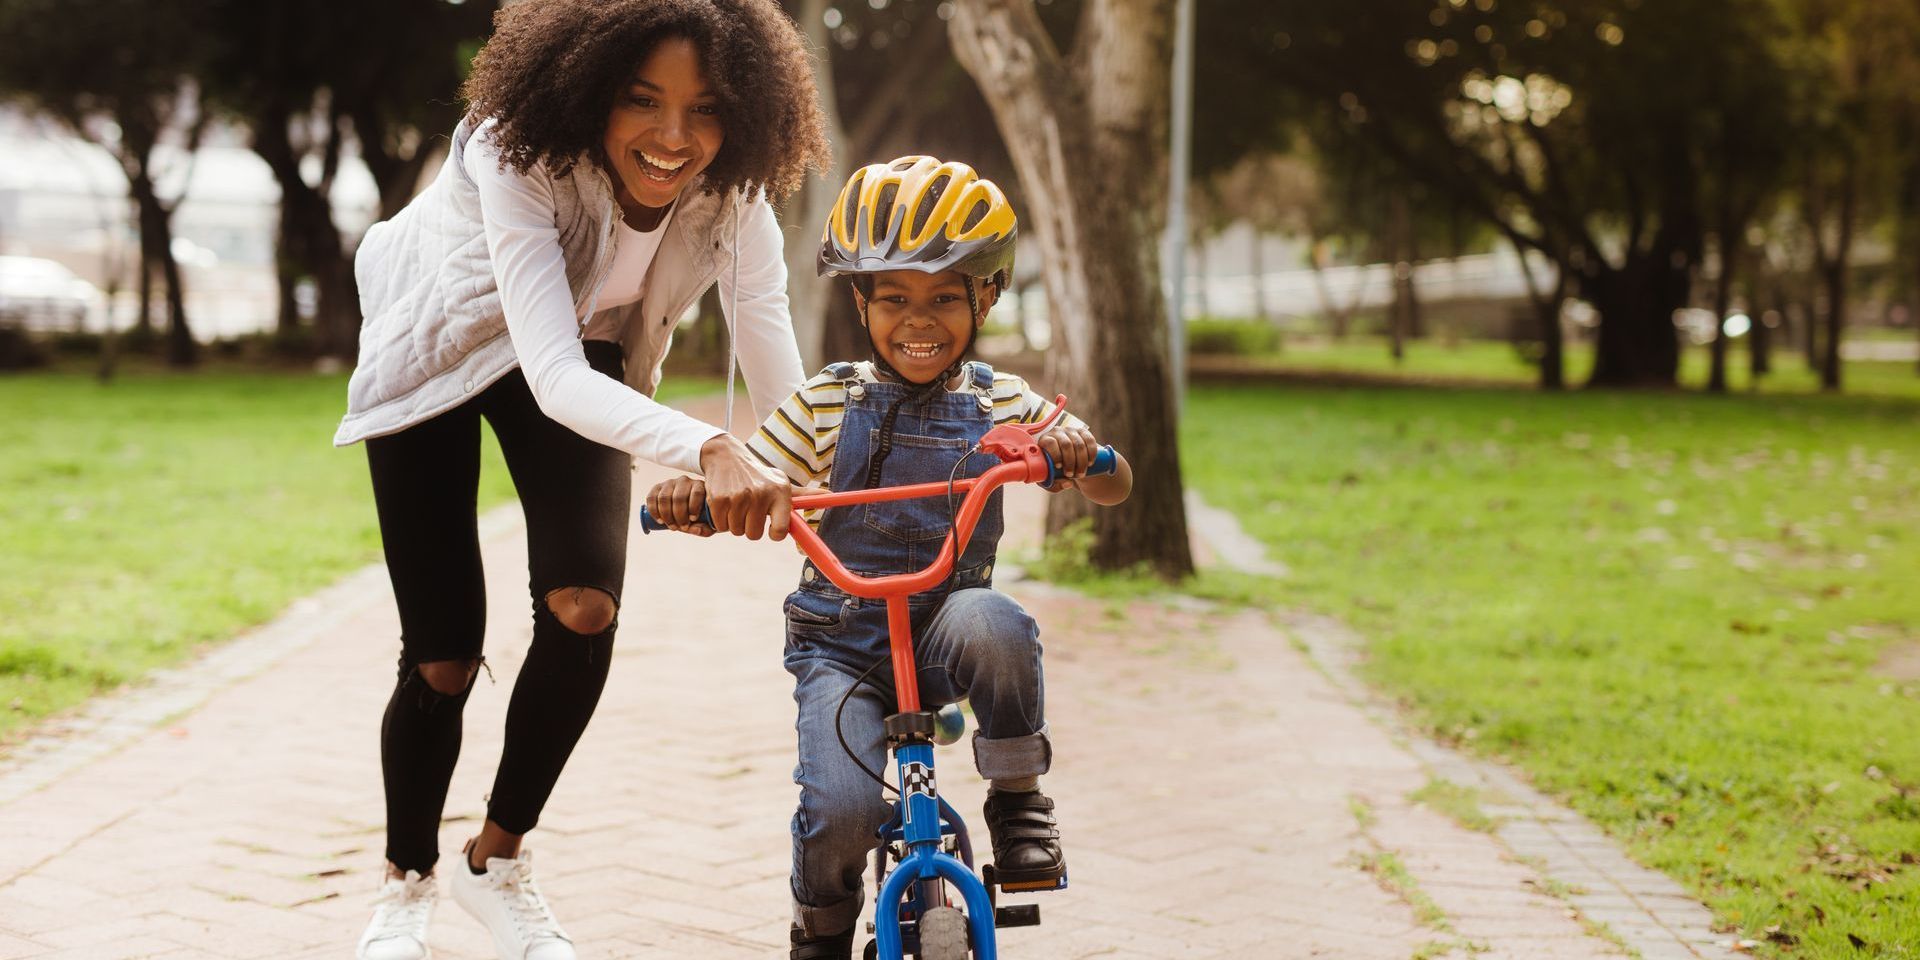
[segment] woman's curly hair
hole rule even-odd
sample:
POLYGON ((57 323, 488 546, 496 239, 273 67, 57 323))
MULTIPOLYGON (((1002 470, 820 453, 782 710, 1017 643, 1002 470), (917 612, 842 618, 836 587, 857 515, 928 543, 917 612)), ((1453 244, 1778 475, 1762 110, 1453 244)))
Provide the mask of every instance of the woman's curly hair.
POLYGON ((777 201, 802 185, 808 169, 825 170, 831 157, 809 58, 794 24, 773 0, 524 0, 497 13, 494 34, 478 54, 462 92, 472 119, 496 118, 492 139, 503 161, 523 174, 540 161, 558 173, 570 169, 582 156, 600 158, 606 121, 633 72, 663 39, 683 36, 697 47, 709 83, 718 99, 726 139, 703 175, 703 189, 710 193, 762 189, 777 201))

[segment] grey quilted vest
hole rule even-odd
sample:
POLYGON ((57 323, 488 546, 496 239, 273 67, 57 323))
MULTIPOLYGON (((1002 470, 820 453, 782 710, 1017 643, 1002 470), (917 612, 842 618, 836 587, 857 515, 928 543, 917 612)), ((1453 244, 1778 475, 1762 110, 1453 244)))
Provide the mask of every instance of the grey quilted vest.
MULTIPOLYGON (((333 441, 340 446, 399 431, 454 408, 519 365, 508 332, 485 237, 478 189, 462 162, 474 125, 465 119, 455 129, 447 158, 436 179, 397 215, 369 229, 356 252, 354 264, 363 316, 358 363, 348 386, 348 409, 333 441)), ((733 255, 740 211, 740 195, 708 195, 695 182, 684 191, 648 272, 645 298, 610 311, 621 334, 628 386, 652 396, 675 323, 717 279, 733 255)), ((554 180, 555 218, 577 321, 583 331, 611 265, 617 203, 610 180, 598 165, 584 160, 554 180)))

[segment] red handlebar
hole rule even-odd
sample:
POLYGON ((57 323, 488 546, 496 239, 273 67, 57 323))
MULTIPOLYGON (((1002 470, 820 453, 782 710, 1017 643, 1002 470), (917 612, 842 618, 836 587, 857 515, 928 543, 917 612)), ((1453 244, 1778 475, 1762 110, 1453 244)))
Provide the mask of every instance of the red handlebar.
POLYGON ((820 493, 794 497, 791 530, 794 539, 832 583, 851 595, 874 599, 901 598, 934 588, 948 577, 959 551, 956 545, 968 542, 991 493, 1009 482, 1042 482, 1052 473, 1046 456, 1034 438, 1064 413, 1066 397, 1056 396, 1054 413, 1043 421, 1031 425, 1003 424, 990 429, 979 442, 980 451, 997 456, 1002 462, 977 478, 962 479, 952 484, 934 482, 865 490, 820 493), (802 516, 805 510, 946 495, 951 491, 967 493, 938 555, 927 567, 917 573, 864 577, 847 569, 802 516))

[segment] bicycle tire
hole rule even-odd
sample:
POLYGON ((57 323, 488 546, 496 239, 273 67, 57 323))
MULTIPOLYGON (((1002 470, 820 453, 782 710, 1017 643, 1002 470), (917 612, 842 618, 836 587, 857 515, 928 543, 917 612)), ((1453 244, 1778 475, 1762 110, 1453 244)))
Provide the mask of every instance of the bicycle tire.
POLYGON ((970 955, 969 930, 966 917, 958 908, 943 906, 928 911, 918 922, 919 949, 916 954, 917 960, 966 960, 970 955))

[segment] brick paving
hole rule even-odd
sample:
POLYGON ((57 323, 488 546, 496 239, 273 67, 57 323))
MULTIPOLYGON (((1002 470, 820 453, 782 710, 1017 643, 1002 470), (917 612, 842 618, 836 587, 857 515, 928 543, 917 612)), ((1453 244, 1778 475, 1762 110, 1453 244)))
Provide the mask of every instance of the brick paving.
MULTIPOLYGON (((1467 830, 1405 798, 1428 781, 1432 768, 1263 615, 1141 603, 1116 605, 1017 580, 1002 585, 1034 611, 1044 628, 1056 765, 1047 785, 1060 804, 1074 883, 1069 891, 1038 896, 1045 924, 1004 933, 1001 947, 1012 958, 1407 958, 1438 943, 1495 957, 1599 958, 1622 952, 1594 935, 1495 837, 1467 830), (1445 917, 1436 923, 1362 866, 1391 852, 1445 917)), ((382 868, 378 720, 391 684, 398 629, 383 576, 365 570, 207 660, 69 719, 0 768, 0 958, 348 958, 382 868)), ((780 666, 780 599, 798 568, 787 545, 635 535, 613 673, 599 712, 530 841, 546 892, 586 957, 784 957, 788 820, 794 799, 791 684, 780 666)), ((492 515, 484 548, 491 589, 488 652, 498 683, 482 680, 468 707, 466 747, 451 790, 442 850, 452 851, 475 830, 492 776, 508 692, 530 636, 521 531, 513 512, 492 515)), ((444 896, 432 930, 438 958, 492 957, 482 929, 444 896)), ((942 751, 942 785, 963 815, 976 820, 982 795, 963 748, 942 751)), ((1043 494, 1023 489, 1009 494, 1010 547, 1035 539, 1043 494)), ((642 489, 662 474, 643 464, 635 476, 642 489)))

